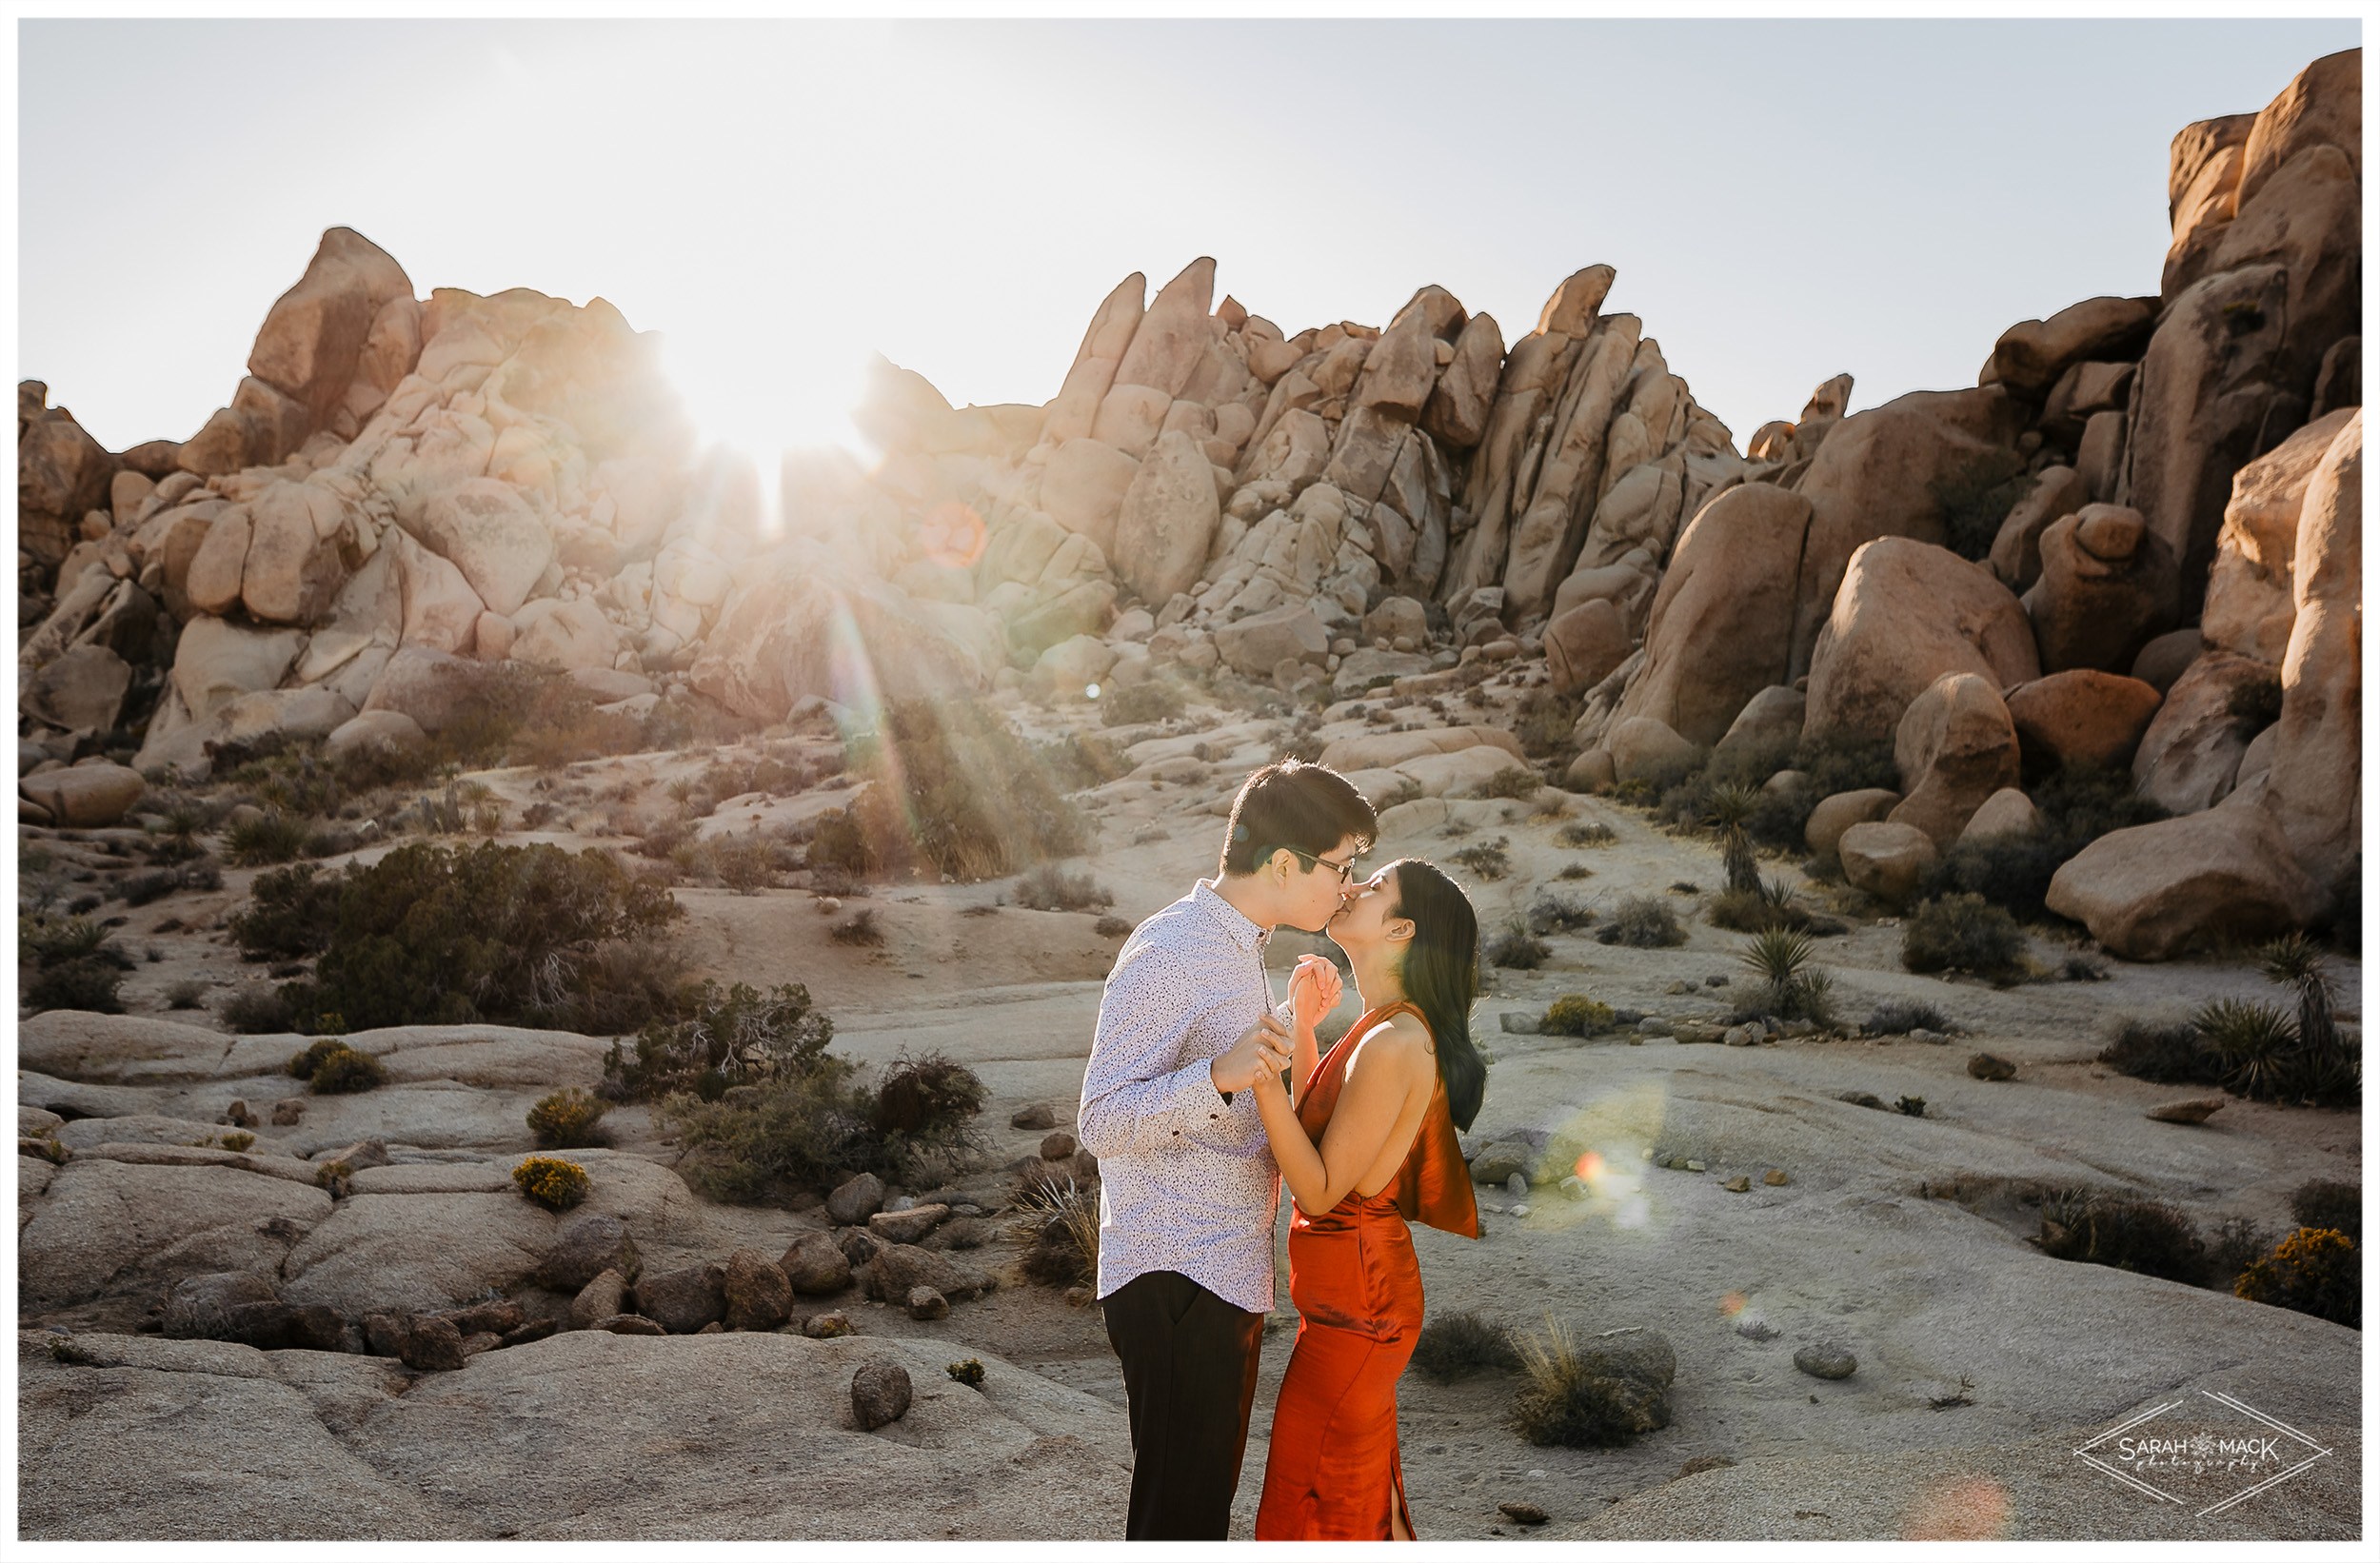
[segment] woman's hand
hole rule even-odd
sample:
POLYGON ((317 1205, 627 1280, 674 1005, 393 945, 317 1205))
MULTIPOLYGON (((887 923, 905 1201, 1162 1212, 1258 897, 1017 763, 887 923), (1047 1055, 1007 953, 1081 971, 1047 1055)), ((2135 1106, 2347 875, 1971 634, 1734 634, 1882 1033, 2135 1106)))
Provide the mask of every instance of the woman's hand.
POLYGON ((1335 965, 1323 956, 1311 954, 1301 957, 1289 980, 1289 990, 1296 1025, 1301 1032, 1311 1032, 1339 1002, 1344 985, 1335 965))

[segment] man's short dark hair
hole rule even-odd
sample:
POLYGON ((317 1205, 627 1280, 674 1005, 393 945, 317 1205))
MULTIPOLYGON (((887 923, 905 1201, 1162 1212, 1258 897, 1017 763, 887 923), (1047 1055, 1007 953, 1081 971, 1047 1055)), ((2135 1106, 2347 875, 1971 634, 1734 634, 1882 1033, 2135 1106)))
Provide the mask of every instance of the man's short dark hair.
POLYGON ((1221 861, 1221 872, 1240 876, 1253 873, 1279 848, 1287 847, 1311 857, 1331 852, 1344 838, 1355 837, 1367 848, 1377 837, 1376 812, 1359 790, 1339 773, 1319 764, 1290 759, 1263 766, 1246 780, 1234 801, 1221 861))

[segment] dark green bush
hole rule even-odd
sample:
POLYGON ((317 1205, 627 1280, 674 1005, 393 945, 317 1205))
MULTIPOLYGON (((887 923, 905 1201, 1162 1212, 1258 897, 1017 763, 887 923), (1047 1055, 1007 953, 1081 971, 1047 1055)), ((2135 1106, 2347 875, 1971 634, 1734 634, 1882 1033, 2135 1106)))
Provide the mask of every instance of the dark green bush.
POLYGON ((1886 999, 1874 1006, 1863 1029, 1870 1036, 1901 1035, 1921 1029, 1947 1036, 1953 1028, 1951 1021, 1937 1007, 1924 1001, 1904 999, 1886 999))
POLYGON ((119 993, 124 972, 131 967, 131 960, 113 943, 109 928, 78 916, 61 917, 30 913, 19 918, 19 960, 36 967, 32 976, 23 981, 20 999, 32 1012, 66 1009, 112 1014, 124 1012, 119 993))
POLYGON ((248 866, 287 862, 304 854, 313 826, 307 820, 268 808, 259 818, 243 821, 231 826, 225 836, 226 854, 234 864, 248 866))
POLYGON ((2110 1040, 2097 1056, 2097 1060, 2127 1076, 2159 1083, 2216 1084, 2222 1077, 2221 1064, 2196 1028, 2189 1023, 2155 1022, 2129 1017, 2116 1022, 2110 1040))
POLYGON ((876 1092, 874 1120, 877 1128, 888 1136, 946 1138, 964 1129, 968 1120, 980 1116, 985 1097, 984 1083, 969 1070, 937 1052, 914 1058, 902 1055, 888 1071, 876 1092))
POLYGON ((326 1037, 316 1040, 290 1058, 287 1065, 287 1072, 294 1078, 310 1080, 323 1063, 335 1054, 347 1050, 347 1044, 338 1038, 326 1037))
POLYGON ((2025 944, 2022 931, 2008 911, 1973 893, 1938 896, 1921 902, 1904 924, 1901 961, 1912 972, 1966 971, 1996 980, 2010 980, 2022 973, 2025 944))
POLYGON ((2206 1246, 2187 1216, 2166 1201, 2084 1191, 2070 1191, 2043 1202, 2038 1246, 2055 1258, 2102 1264, 2194 1285, 2205 1281, 2208 1265, 2206 1246))
POLYGON ((1918 892, 1922 898, 1969 891, 2029 920, 2049 917, 2043 900, 2057 869, 2103 834, 2166 818, 2164 809, 2136 793, 2129 770, 2077 765, 2058 770, 2035 782, 2031 797, 2043 821, 2039 835, 1954 842, 1924 874, 1918 892))
POLYGON ((1455 1310, 1429 1316, 1420 1330, 1411 1360, 1412 1366, 1435 1382, 1448 1383, 1485 1372, 1517 1372, 1521 1362, 1508 1330, 1469 1310, 1455 1310))
POLYGON ((1477 843, 1450 854, 1451 860, 1477 879, 1484 880, 1499 880, 1511 872, 1507 838, 1499 837, 1491 842, 1477 843))
POLYGON ((1488 960, 1494 965, 1510 969, 1534 970, 1551 958, 1552 950, 1549 944, 1530 933, 1525 921, 1516 918, 1487 942, 1485 953, 1488 960))
POLYGON ((605 1143, 599 1125, 609 1105, 583 1088, 569 1087, 543 1098, 525 1116, 537 1146, 546 1149, 583 1148, 605 1143))
POLYGON ((1516 762, 1507 766, 1479 783, 1473 789, 1472 796, 1481 799, 1523 800, 1534 797, 1545 782, 1536 771, 1516 762))
POLYGON ((122 970, 110 961, 95 957, 70 960, 39 969, 22 990, 21 1000, 32 1013, 52 1010, 77 1010, 107 1014, 121 1014, 125 1010, 118 991, 125 978, 122 970))
POLYGON ((221 870, 209 861, 189 861, 173 867, 153 869, 129 877, 122 882, 119 892, 128 906, 146 906, 166 896, 186 890, 214 890, 222 887, 221 870))
POLYGON ((230 919, 228 926, 245 958, 253 960, 299 959, 316 955, 327 946, 335 924, 341 895, 341 879, 335 875, 325 876, 316 864, 303 863, 259 875, 251 887, 249 904, 230 919))
POLYGON ((2302 1184, 2291 1193, 2288 1200, 2291 1214, 2300 1226, 2339 1231, 2360 1244, 2361 1235, 2361 1208, 2360 1184, 2329 1179, 2312 1179, 2302 1184))
POLYGON ((1686 936, 1670 905, 1655 896, 1640 895, 1624 898, 1596 933, 1600 943, 1650 948, 1673 946, 1684 942, 1686 936))
POLYGON ((806 1072, 783 1075, 709 1102, 680 1092, 662 1099, 654 1118, 681 1138, 687 1151, 682 1169, 690 1184, 712 1198, 737 1203, 773 1202, 801 1192, 823 1193, 863 1171, 905 1183, 921 1172, 941 1170, 973 1144, 973 1131, 962 1123, 911 1136, 883 1130, 878 1126, 878 1097, 849 1061, 827 1054, 806 1072))
POLYGON ((300 1020, 336 1011, 357 1029, 401 1024, 514 1020, 542 1025, 573 1018, 587 1004, 581 989, 606 943, 647 937, 684 912, 664 890, 629 877, 608 855, 591 849, 573 855, 549 845, 447 848, 420 842, 396 849, 372 866, 350 866, 341 878, 336 917, 311 980, 284 990, 300 1020))
POLYGON ((688 1090, 714 1100, 731 1085, 802 1075, 821 1066, 834 1033, 831 1018, 814 1008, 805 986, 783 983, 764 994, 744 982, 724 990, 707 979, 686 1001, 684 1019, 650 1021, 637 1036, 632 1058, 616 1039, 605 1057, 605 1096, 622 1100, 688 1090))
POLYGON ((296 1029, 289 1004, 280 989, 257 986, 241 989, 226 1001, 218 1012, 219 1018, 236 1033, 244 1035, 263 1035, 288 1033, 296 1029))
POLYGON ((1610 824, 1599 821, 1565 824, 1557 832, 1557 843, 1562 847, 1575 849, 1610 844, 1617 840, 1617 833, 1610 824))
POLYGON ((1180 691, 1170 682, 1160 679, 1151 679, 1129 686, 1108 689, 1100 702, 1101 722, 1103 726, 1118 726, 1164 721, 1183 715, 1184 703, 1180 691))
POLYGON ((1540 894, 1532 900, 1526 915, 1526 925, 1530 933, 1539 935, 1557 932, 1569 932, 1591 925, 1596 920, 1597 913, 1583 901, 1562 894, 1549 892, 1540 894))
POLYGON ((1540 1019, 1540 1034, 1585 1037, 1609 1029, 1615 1022, 1615 1013, 1611 1006, 1583 995, 1568 994, 1557 998, 1547 1008, 1540 1019))

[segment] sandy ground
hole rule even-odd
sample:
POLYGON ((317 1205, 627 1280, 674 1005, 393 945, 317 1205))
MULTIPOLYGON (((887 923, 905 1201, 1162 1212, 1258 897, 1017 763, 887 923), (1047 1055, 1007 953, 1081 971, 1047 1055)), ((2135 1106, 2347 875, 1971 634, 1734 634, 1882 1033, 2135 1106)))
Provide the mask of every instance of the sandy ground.
MULTIPOLYGON (((1503 1424, 1515 1381, 1496 1374, 1444 1386, 1409 1373, 1399 1395, 1409 1497, 1423 1537, 2341 1537, 2360 1533, 2360 1335, 2335 1325, 2147 1276, 2050 1259, 2023 1240, 2038 1221, 2012 1192, 2028 1184, 2113 1186, 2173 1199, 2206 1229, 2235 1214, 2285 1230, 2288 1191, 2314 1177, 2360 1179, 2357 1117, 2232 1101, 2202 1127, 2151 1121, 2148 1107, 2199 1092, 2115 1077, 2092 1061, 2110 1017, 2181 1015, 2211 997, 2270 992, 2240 960, 2110 966, 2110 980, 1993 987, 1901 971, 1896 925, 1868 919, 1820 947, 1842 1013, 1854 1021, 1883 997, 1925 998, 1962 1028, 1948 1043, 1810 1038, 1739 1048, 1614 1036, 1587 1041, 1501 1033, 1498 1019, 1576 991, 1677 1021, 1723 1014, 1742 937, 1707 926, 1678 880, 1715 889, 1723 878, 1711 843, 1665 835, 1636 811, 1582 797, 1558 820, 1494 800, 1455 802, 1448 822, 1388 836, 1370 862, 1505 838, 1514 871, 1475 888, 1485 929, 1550 886, 1603 906, 1631 892, 1669 895, 1691 931, 1682 947, 1636 951, 1558 933, 1542 970, 1491 973, 1477 1025, 1495 1059, 1474 1142, 1536 1129, 1595 1147, 1608 1171, 1586 1199, 1483 1189, 1484 1238, 1417 1235, 1431 1309, 1469 1308, 1523 1332, 1557 1315, 1583 1331, 1649 1325, 1669 1336, 1678 1360, 1672 1426, 1617 1451, 1534 1448, 1503 1424), (2332 1453, 2283 1485, 2211 1516, 2132 1489, 2089 1467, 2073 1449, 2131 1415, 2182 1396, 2181 1417, 2213 1402, 2223 1392, 2321 1440, 2332 1453), (1795 1349, 1822 1339, 1854 1351, 1857 1373, 1827 1382, 1794 1368, 1795 1349), (1553 840, 1562 823, 1600 820, 1619 833, 1610 845, 1567 851, 1553 840), (1847 1091, 1925 1098, 1922 1118, 1837 1100, 1847 1091), (1965 1060, 1983 1048, 2017 1062, 2013 1081, 1971 1079, 1965 1060), (1504 1502, 1536 1505, 1552 1522, 1526 1531, 1497 1512, 1504 1502), (1654 1153, 1701 1159, 1700 1174, 1654 1166, 1654 1153), (1736 1333, 1750 1316, 1778 1332, 1764 1341, 1736 1333), (1964 1379, 1973 1404, 1934 1410, 1964 1379)), ((872 1063, 933 1048, 969 1064, 990 1088, 985 1148, 993 1163, 1031 1153, 1041 1135, 1007 1127, 1017 1107, 1045 1101, 1071 1123, 1103 978, 1121 940, 1095 932, 1095 915, 998 907, 1014 884, 891 883, 865 895, 887 937, 876 949, 835 944, 809 891, 681 888, 686 943, 707 973, 760 983, 800 979, 836 1021, 838 1050, 872 1063)), ((1098 845, 1076 862, 1115 893, 1115 914, 1136 922, 1214 870, 1222 821, 1211 809, 1264 754, 1255 742, 1169 782, 1128 778, 1089 794, 1098 845)), ((1123 1389, 1097 1311, 1016 1285, 932 1325, 867 1308, 863 1330, 970 1344, 1121 1408, 1123 1389)), ((258 980, 214 927, 254 876, 229 871, 221 893, 176 897, 129 913, 122 942, 155 954, 124 987, 133 1013, 160 1014, 172 982, 258 980)), ((1282 1263, 1234 1527, 1247 1534, 1260 1486, 1273 1397, 1295 1333, 1282 1263)), ((585 776, 645 795, 697 766, 684 756, 596 762, 585 776)), ((2344 1017, 2359 1023, 2360 965, 2335 960, 2344 1017)), ((516 805, 538 797, 529 772, 483 777, 516 805)), ((503 839, 617 844, 599 825, 503 839)), ((754 810, 767 823, 810 810, 808 796, 754 810)), ((1300 940, 1275 942, 1276 992, 1300 940)), ((755 1227, 802 1225, 785 1213, 752 1213, 755 1227)), ((635 1149, 641 1115, 618 1115, 635 1149)))

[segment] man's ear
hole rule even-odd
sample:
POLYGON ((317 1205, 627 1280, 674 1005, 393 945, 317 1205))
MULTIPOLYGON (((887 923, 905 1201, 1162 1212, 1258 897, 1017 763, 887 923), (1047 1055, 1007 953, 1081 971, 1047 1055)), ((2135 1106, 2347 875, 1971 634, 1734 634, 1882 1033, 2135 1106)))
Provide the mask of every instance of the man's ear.
POLYGON ((1285 847, 1278 847, 1267 862, 1268 869, 1274 870, 1280 880, 1285 881, 1289 874, 1298 864, 1297 857, 1285 847))

